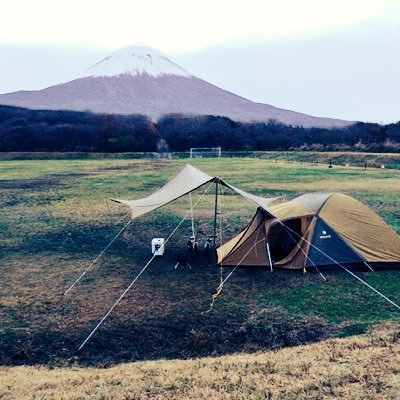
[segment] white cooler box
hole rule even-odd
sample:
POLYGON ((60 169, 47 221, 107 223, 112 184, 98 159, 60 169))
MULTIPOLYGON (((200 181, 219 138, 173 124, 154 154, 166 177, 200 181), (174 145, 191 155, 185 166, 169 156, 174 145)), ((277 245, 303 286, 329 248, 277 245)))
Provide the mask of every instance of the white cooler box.
POLYGON ((164 242, 165 242, 164 238, 153 238, 151 242, 152 254, 158 256, 162 256, 164 253, 165 248, 164 246, 164 242))

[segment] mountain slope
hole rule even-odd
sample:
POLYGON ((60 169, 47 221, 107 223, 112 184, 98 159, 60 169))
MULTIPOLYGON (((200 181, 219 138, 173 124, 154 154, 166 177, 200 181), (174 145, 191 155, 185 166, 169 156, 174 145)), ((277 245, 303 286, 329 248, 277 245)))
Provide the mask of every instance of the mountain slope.
POLYGON ((97 113, 133 114, 138 113, 146 115, 155 120, 166 114, 175 113, 194 115, 222 115, 241 122, 266 121, 272 119, 288 124, 309 127, 344 127, 352 122, 327 118, 320 118, 278 108, 269 105, 253 102, 217 87, 192 75, 169 60, 159 52, 142 46, 120 50, 91 67, 72 81, 37 91, 22 91, 0 95, 0 104, 19 106, 35 109, 64 109, 82 111, 88 110, 97 113))

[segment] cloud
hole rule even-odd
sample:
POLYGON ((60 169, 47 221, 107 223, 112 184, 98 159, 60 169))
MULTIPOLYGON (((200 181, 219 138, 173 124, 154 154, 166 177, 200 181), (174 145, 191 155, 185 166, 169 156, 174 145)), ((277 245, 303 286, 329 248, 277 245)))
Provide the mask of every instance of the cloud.
POLYGON ((241 2, 206 0, 201 1, 185 0, 154 1, 121 0, 108 1, 78 0, 63 1, 45 0, 13 0, 2 6, 3 19, 0 28, 0 43, 33 43, 67 45, 83 45, 100 48, 117 48, 134 43, 143 43, 160 49, 167 52, 177 52, 205 48, 209 46, 234 42, 290 40, 294 38, 311 37, 338 31, 368 21, 378 21, 389 25, 399 23, 400 2, 396 0, 279 0, 248 0, 241 2))

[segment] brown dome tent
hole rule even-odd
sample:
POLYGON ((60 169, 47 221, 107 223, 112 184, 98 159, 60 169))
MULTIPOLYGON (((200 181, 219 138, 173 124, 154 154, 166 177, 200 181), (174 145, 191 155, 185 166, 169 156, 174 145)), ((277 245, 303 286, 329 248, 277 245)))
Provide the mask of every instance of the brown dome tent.
POLYGON ((316 192, 303 195, 290 201, 258 209, 252 220, 239 234, 217 249, 219 264, 226 266, 269 266, 293 269, 306 269, 307 267, 337 264, 345 265, 362 263, 400 266, 400 236, 373 211, 352 197, 339 193, 316 192))

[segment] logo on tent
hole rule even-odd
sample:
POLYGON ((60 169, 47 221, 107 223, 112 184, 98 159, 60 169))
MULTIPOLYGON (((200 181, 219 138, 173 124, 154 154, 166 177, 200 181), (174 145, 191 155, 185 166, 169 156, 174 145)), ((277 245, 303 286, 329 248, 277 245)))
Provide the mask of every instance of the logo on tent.
POLYGON ((322 233, 323 234, 318 237, 321 239, 326 239, 331 238, 331 235, 326 232, 328 231, 323 230, 322 233))

